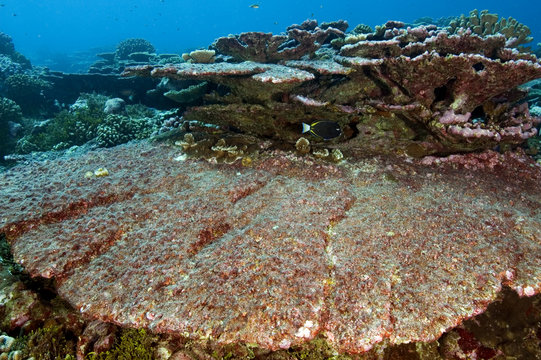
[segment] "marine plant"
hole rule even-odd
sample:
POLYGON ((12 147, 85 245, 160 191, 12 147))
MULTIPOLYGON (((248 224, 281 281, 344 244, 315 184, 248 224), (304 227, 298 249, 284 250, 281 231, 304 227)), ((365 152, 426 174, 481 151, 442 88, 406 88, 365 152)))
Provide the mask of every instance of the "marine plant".
POLYGON ((122 329, 121 332, 120 338, 111 350, 103 353, 91 353, 87 355, 86 360, 112 360, 116 359, 129 360, 149 360, 153 359, 153 355, 157 342, 157 337, 148 333, 143 329, 122 329))
POLYGON ((22 348, 23 357, 27 358, 31 357, 35 360, 55 360, 74 359, 77 338, 72 334, 66 333, 64 327, 56 325, 48 327, 41 328, 18 340, 23 343, 22 348))

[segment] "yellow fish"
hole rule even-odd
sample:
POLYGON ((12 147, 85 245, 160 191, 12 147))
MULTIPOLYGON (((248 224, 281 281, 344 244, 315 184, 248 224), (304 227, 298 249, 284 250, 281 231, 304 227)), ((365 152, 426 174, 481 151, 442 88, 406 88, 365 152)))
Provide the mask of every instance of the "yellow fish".
POLYGON ((253 4, 248 7, 250 7, 256 9, 258 9, 260 7, 259 4, 253 4))

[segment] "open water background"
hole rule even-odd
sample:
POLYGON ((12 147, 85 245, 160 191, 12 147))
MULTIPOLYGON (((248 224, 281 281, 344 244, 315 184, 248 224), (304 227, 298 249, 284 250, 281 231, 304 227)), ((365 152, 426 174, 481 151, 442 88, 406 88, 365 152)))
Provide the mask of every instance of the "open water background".
POLYGON ((534 39, 533 46, 541 41, 541 1, 522 0, 490 1, 445 0, 441 1, 357 1, 231 0, 145 0, 141 1, 115 0, 0 0, 0 31, 12 36, 17 50, 29 58, 34 65, 47 65, 56 70, 62 70, 69 62, 94 60, 97 52, 113 51, 118 42, 127 38, 142 37, 153 43, 159 53, 180 53, 210 45, 216 37, 248 31, 281 32, 290 25, 313 17, 320 22, 344 19, 348 21, 351 29, 361 22, 373 27, 388 20, 398 20, 410 22, 420 17, 429 16, 435 18, 468 14, 471 9, 487 9, 492 13, 507 17, 511 16, 530 27, 534 39), (260 8, 251 8, 251 4, 257 4, 260 8))

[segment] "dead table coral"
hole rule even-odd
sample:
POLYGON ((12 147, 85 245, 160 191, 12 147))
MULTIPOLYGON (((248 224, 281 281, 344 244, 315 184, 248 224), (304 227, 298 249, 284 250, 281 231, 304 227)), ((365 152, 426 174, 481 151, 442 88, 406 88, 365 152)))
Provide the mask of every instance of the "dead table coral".
MULTIPOLYGON (((298 140, 302 123, 333 119, 342 129, 342 136, 332 140, 333 146, 343 149, 355 148, 366 153, 403 152, 414 142, 422 155, 474 151, 494 148, 499 145, 514 146, 535 135, 539 119, 530 115, 527 106, 519 105, 525 94, 518 86, 541 76, 541 65, 534 55, 512 49, 507 38, 502 34, 484 36, 465 31, 454 34, 433 25, 408 28, 400 21, 390 21, 358 42, 346 44, 335 50, 326 47, 332 58, 291 60, 276 64, 250 62, 210 64, 184 64, 166 67, 139 67, 128 69, 124 75, 132 75, 204 80, 214 84, 200 106, 187 109, 186 118, 215 124, 258 136, 269 137, 294 144, 298 140), (219 96, 217 88, 230 90, 228 94, 219 96)), ((247 42, 242 48, 259 54, 263 49, 272 50, 269 44, 247 42)), ((292 27, 289 31, 310 31, 316 24, 292 27)), ((254 60, 269 62, 275 61, 262 56, 254 60)))
POLYGON ((299 59, 304 56, 312 54, 321 47, 330 35, 340 36, 344 37, 344 31, 333 27, 333 25, 337 26, 343 29, 347 28, 347 23, 343 22, 317 27, 317 21, 313 20, 307 20, 303 24, 295 26, 289 27, 286 35, 273 35, 272 33, 252 32, 243 33, 217 39, 213 45, 220 53, 231 56, 238 61, 275 62, 282 60, 286 60, 299 59))
POLYGON ((538 192, 541 169, 521 154, 501 154, 460 155, 445 160, 405 161, 400 158, 373 158, 334 165, 279 152, 269 153, 247 167, 239 165, 213 165, 201 160, 180 161, 181 147, 136 143, 92 152, 80 158, 66 158, 14 168, 0 175, 0 228, 11 244, 14 256, 33 277, 55 278, 59 293, 87 317, 126 326, 196 338, 209 338, 220 344, 249 342, 268 349, 287 348, 321 335, 339 352, 360 353, 380 342, 397 343, 433 340, 450 328, 482 311, 494 300, 504 283, 522 296, 532 296, 541 290, 541 204, 538 192), (109 176, 86 178, 84 173, 107 166, 109 176))

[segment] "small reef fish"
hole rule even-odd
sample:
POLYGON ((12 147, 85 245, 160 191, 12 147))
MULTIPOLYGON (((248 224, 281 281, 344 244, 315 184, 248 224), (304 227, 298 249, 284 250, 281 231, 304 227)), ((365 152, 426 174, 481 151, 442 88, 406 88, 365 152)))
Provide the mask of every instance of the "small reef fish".
POLYGON ((305 123, 302 123, 302 134, 309 132, 316 136, 321 138, 325 140, 329 140, 340 136, 342 132, 339 124, 333 121, 325 120, 317 121, 309 125, 305 123))
POLYGON ((260 7, 259 4, 253 4, 248 7, 252 8, 257 9, 260 7))

